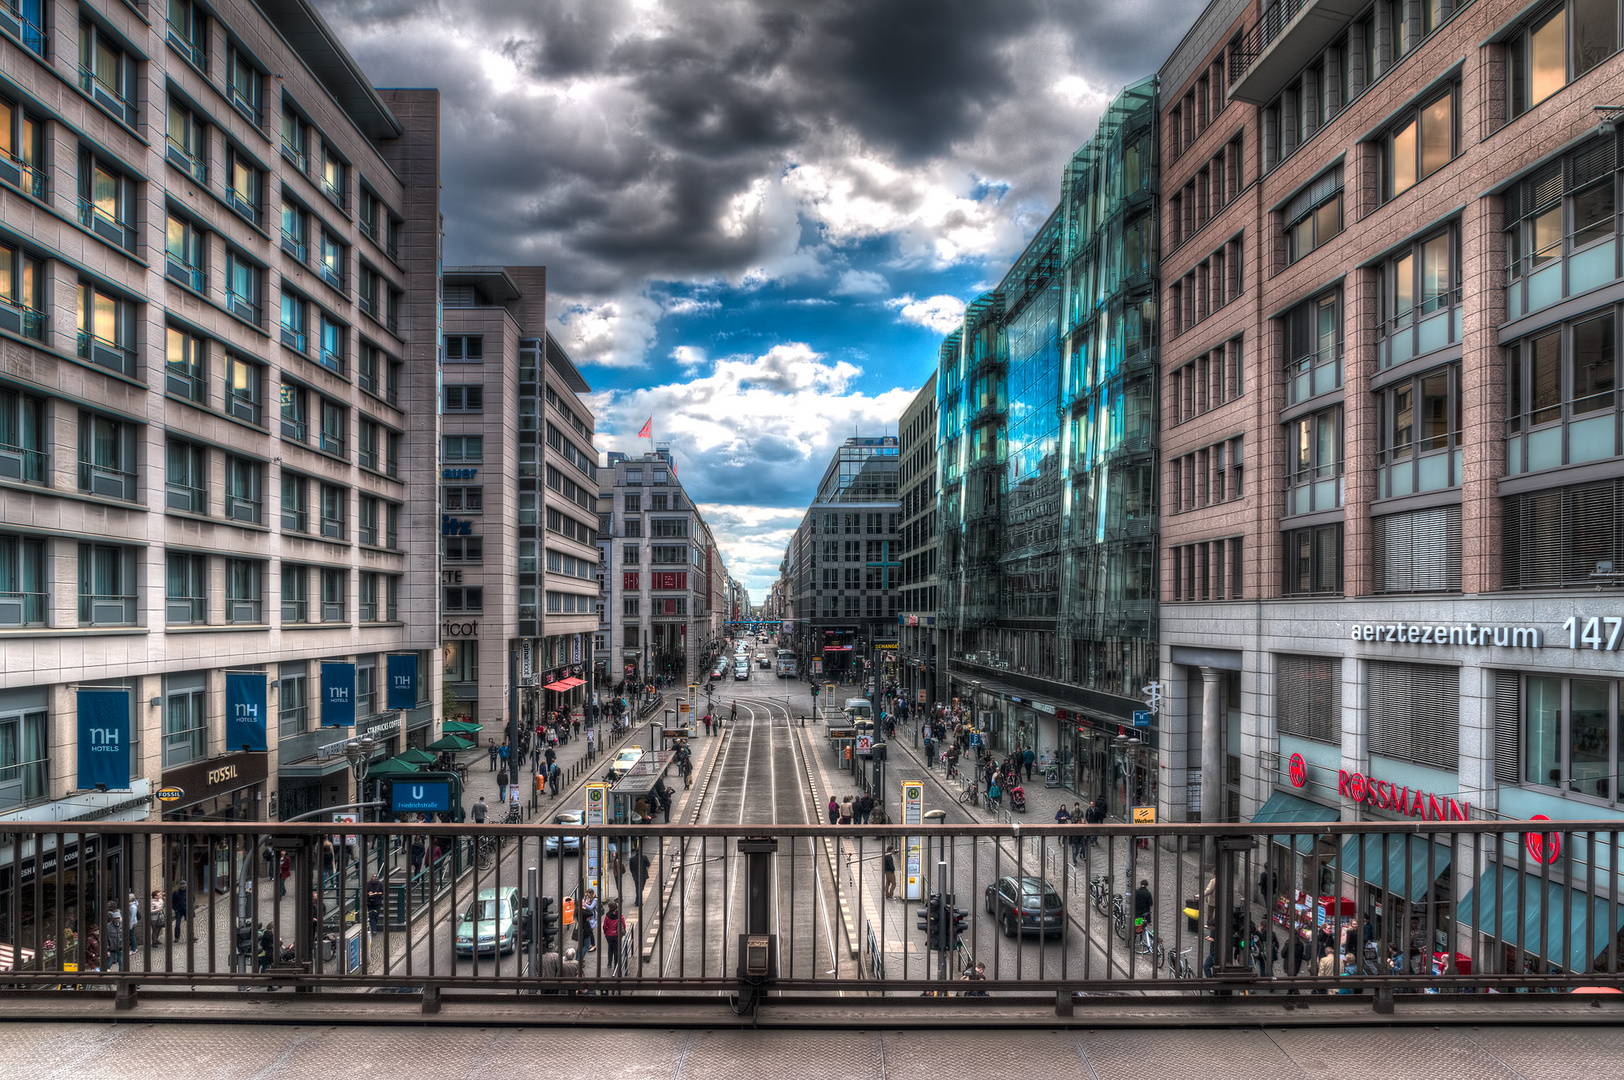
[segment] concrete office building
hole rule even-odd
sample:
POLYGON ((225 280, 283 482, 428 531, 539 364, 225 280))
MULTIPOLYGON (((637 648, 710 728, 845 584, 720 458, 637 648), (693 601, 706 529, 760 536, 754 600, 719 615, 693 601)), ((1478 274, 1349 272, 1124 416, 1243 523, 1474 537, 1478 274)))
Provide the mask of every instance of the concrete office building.
POLYGON ((900 505, 898 499, 898 441, 895 435, 847 438, 836 450, 820 482, 816 496, 788 544, 782 572, 792 584, 793 643, 803 675, 817 673, 826 678, 852 680, 866 674, 887 680, 896 678, 898 581, 900 576, 900 505))
POLYGON ((600 550, 604 557, 603 611, 597 626, 598 640, 606 645, 605 678, 610 685, 662 676, 690 683, 703 677, 706 649, 719 639, 721 618, 727 601, 726 570, 708 527, 677 477, 671 450, 662 446, 637 457, 611 451, 601 475, 599 505, 600 550))
POLYGON ((172 4, 155 10, 96 0, 14 10, 0 25, 5 80, 0 102, 0 458, 0 813, 35 820, 138 820, 160 812, 149 796, 161 786, 184 792, 161 808, 164 819, 270 820, 353 800, 351 775, 338 746, 352 734, 374 734, 380 755, 432 737, 439 687, 437 551, 439 104, 435 90, 375 90, 305 0, 172 4), (79 689, 127 693, 132 751, 130 790, 81 791, 75 761, 82 728, 79 689), (269 731, 264 752, 227 721, 227 676, 269 731), (389 709, 384 674, 394 653, 416 660, 405 709, 389 709), (332 671, 333 706, 323 701, 322 661, 355 665, 332 671), (318 727, 342 703, 355 727, 318 727))
MULTIPOLYGON (((1200 815, 1245 820, 1613 819, 1619 817, 1619 585, 1624 582, 1624 459, 1617 380, 1620 272, 1618 135, 1594 109, 1624 102, 1619 12, 1612 4, 1491 2, 1269 5, 1214 0, 1163 69, 1164 245, 1162 666, 1169 727, 1189 732, 1190 758, 1171 763, 1161 787, 1166 817, 1194 816, 1182 783, 1205 761, 1200 815)), ((1422 895, 1469 918, 1470 897, 1515 885, 1498 846, 1400 849, 1399 872, 1376 873, 1362 904, 1382 904, 1391 919, 1422 895)), ((1318 892, 1336 852, 1311 842, 1272 849, 1283 881, 1318 892)), ((1541 873, 1604 898, 1618 889, 1592 858, 1565 859, 1541 873)), ((1612 942, 1616 925, 1600 923, 1544 956, 1571 971, 1612 942)))
POLYGON ((938 439, 936 376, 933 371, 900 418, 898 467, 901 520, 898 632, 898 683, 910 702, 930 708, 943 698, 942 669, 936 621, 936 594, 938 439))
POLYGON ((445 348, 441 463, 442 623, 447 712, 484 724, 486 738, 506 738, 510 716, 533 726, 537 708, 575 707, 589 700, 598 587, 596 534, 597 452, 592 448, 593 418, 581 397, 591 389, 560 346, 545 330, 546 284, 542 267, 447 267, 444 271, 445 348))

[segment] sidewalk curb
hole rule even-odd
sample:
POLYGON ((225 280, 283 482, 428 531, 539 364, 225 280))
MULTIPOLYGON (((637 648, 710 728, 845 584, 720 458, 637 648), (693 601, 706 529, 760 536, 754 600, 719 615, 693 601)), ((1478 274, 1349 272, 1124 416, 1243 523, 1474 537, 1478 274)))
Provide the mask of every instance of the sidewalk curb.
MULTIPOLYGON (((666 874, 654 915, 646 921, 641 957, 643 963, 650 962, 658 945, 666 912, 673 896, 687 849, 685 844, 679 847, 676 862, 666 874)), ((722 732, 704 778, 689 808, 689 825, 698 825, 701 812, 710 792, 716 770, 733 732, 733 725, 729 724, 722 732)))

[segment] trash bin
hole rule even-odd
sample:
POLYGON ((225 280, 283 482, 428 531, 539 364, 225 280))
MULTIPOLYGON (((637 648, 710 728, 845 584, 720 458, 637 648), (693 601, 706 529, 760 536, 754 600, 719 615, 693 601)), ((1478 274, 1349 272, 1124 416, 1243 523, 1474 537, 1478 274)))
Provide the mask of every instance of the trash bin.
POLYGON ((1183 912, 1187 920, 1187 927, 1190 933, 1199 934, 1201 930, 1200 920, 1199 899, 1195 897, 1186 898, 1183 912))

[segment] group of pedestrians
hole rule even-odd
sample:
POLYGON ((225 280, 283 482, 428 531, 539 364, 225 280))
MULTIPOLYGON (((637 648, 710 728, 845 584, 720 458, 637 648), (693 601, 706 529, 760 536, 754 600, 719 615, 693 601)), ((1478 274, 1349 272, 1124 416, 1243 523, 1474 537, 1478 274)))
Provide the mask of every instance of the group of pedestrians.
POLYGON ((855 795, 848 795, 842 800, 831 794, 827 808, 830 825, 867 825, 871 823, 871 819, 876 806, 876 801, 873 795, 866 790, 855 795))

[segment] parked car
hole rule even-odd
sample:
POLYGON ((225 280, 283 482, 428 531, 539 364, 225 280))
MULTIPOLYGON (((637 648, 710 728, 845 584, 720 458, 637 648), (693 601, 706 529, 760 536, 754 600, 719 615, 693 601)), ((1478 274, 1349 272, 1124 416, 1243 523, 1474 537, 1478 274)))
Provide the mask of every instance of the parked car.
MULTIPOLYGON (((544 853, 550 856, 559 854, 561 842, 564 854, 579 854, 581 847, 581 837, 577 835, 549 835, 544 838, 544 853)), ((554 824, 569 827, 580 827, 584 819, 580 812, 567 812, 555 815, 554 824)))
POLYGON ((1034 876, 1013 877, 1005 875, 986 887, 985 896, 986 911, 993 916, 1007 936, 1016 937, 1032 932, 1063 935, 1065 927, 1065 913, 1060 895, 1047 879, 1034 876))
POLYGON ((511 953, 520 945, 524 927, 518 888, 509 886, 499 889, 482 889, 462 916, 456 928, 456 953, 460 956, 472 956, 476 953, 511 953))

